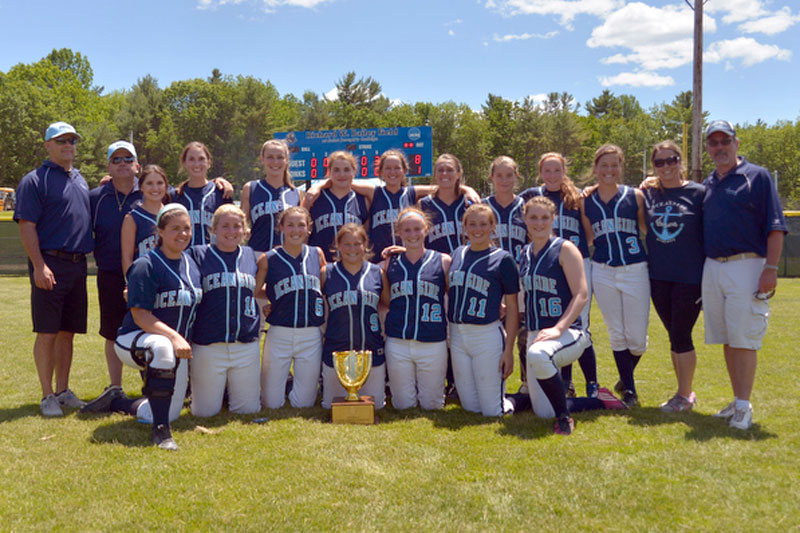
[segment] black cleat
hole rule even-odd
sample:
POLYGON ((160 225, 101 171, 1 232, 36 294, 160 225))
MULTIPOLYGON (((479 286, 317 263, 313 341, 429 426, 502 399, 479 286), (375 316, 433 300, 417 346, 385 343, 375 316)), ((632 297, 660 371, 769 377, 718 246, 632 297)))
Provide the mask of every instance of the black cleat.
POLYGON ((172 437, 170 427, 161 423, 160 425, 151 427, 151 442, 161 449, 173 451, 178 450, 178 446, 172 437))
POLYGON ((639 407, 639 403, 638 396, 636 393, 629 390, 625 390, 622 397, 622 402, 630 409, 635 407, 639 407))
POLYGON ((110 385, 96 398, 87 403, 80 410, 81 413, 90 413, 111 412, 111 407, 113 400, 124 396, 121 386, 110 385))

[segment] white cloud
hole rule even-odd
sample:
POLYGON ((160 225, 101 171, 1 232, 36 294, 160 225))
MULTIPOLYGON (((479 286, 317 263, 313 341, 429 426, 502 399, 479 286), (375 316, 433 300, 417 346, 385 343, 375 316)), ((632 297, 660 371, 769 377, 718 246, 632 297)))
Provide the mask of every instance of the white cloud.
MULTIPOLYGON (((717 63, 725 61, 739 60, 743 66, 749 67, 770 59, 788 61, 792 54, 790 50, 782 49, 775 45, 768 45, 762 44, 751 38, 740 37, 735 39, 718 41, 711 44, 704 54, 704 61, 710 63, 717 63)), ((727 68, 732 68, 730 62, 727 68)))
POLYGON ((449 31, 448 29, 448 35, 450 36, 454 36, 455 34, 454 30, 450 29, 449 31))
POLYGON ((261 5, 263 11, 268 13, 273 12, 280 7, 286 6, 308 8, 313 8, 320 4, 330 0, 197 0, 197 8, 202 10, 207 9, 214 9, 229 4, 239 4, 248 1, 261 5))
POLYGON ((625 0, 489 0, 483 5, 487 8, 496 10, 507 16, 524 15, 555 15, 559 17, 559 23, 572 30, 572 22, 576 16, 584 14, 605 17, 625 5, 625 0))
POLYGON ((334 101, 338 99, 338 90, 335 86, 334 88, 324 94, 324 98, 329 101, 334 101))
POLYGON ((786 6, 771 15, 757 20, 748 20, 737 27, 744 33, 763 33, 767 35, 774 35, 782 32, 800 21, 800 15, 792 15, 791 10, 786 6))
POLYGON ((532 94, 527 96, 534 104, 534 105, 541 108, 548 99, 548 95, 544 93, 539 93, 537 94, 532 94))
POLYGON ((444 26, 449 26, 461 24, 464 21, 460 18, 458 18, 451 21, 449 21, 444 23, 444 26))
POLYGON ((628 85, 626 86, 639 87, 660 88, 674 85, 676 81, 670 76, 663 76, 653 72, 641 71, 643 72, 625 72, 609 77, 605 76, 597 77, 602 86, 606 87, 628 85))
POLYGON ((198 0, 197 8, 201 10, 210 9, 215 9, 220 6, 228 4, 239 4, 244 0, 198 0))
POLYGON ((722 21, 727 24, 741 22, 746 20, 759 18, 769 14, 764 8, 764 2, 761 0, 727 0, 720 2, 709 2, 704 5, 704 12, 711 14, 718 13, 723 14, 722 21))
POLYGON ((552 31, 545 34, 532 34, 528 33, 518 34, 510 34, 502 35, 494 34, 492 39, 496 42, 507 42, 515 40, 526 40, 534 38, 539 39, 549 39, 554 37, 558 35, 559 31, 552 31))

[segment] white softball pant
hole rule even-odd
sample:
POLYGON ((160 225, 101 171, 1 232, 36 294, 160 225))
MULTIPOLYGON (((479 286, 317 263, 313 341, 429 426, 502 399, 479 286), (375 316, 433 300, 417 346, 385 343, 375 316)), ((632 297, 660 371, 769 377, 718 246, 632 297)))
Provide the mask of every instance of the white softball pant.
POLYGON ((444 405, 444 389, 447 364, 447 341, 425 342, 387 337, 385 347, 387 369, 389 376, 393 408, 400 410, 414 407, 418 404, 425 410, 441 409, 444 405))
MULTIPOLYGON (((359 395, 367 395, 373 397, 376 410, 381 409, 385 406, 386 366, 385 363, 372 368, 366 381, 358 391, 359 395)), ((331 409, 332 402, 334 397, 342 397, 346 395, 346 391, 340 382, 334 368, 323 364, 322 369, 323 384, 322 407, 326 409, 331 409)))
POLYGON ((209 417, 218 414, 221 410, 224 393, 227 385, 229 408, 230 412, 241 414, 254 413, 260 411, 260 347, 258 341, 247 343, 216 343, 208 345, 192 344, 193 359, 189 369, 192 388, 191 411, 194 416, 209 417))
POLYGON ((529 333, 527 355, 528 387, 533 410, 536 415, 542 418, 554 418, 555 414, 553 407, 539 384, 538 379, 544 380, 553 377, 562 367, 575 362, 592 342, 589 336, 584 330, 569 328, 558 339, 533 343, 538 331, 529 333), (529 379, 532 375, 537 379, 529 379))
POLYGON ((593 292, 592 291, 593 287, 592 282, 592 261, 588 258, 584 258, 583 261, 588 293, 588 299, 586 304, 580 314, 581 326, 587 333, 589 332, 590 318, 590 312, 593 292))
POLYGON ((505 385, 499 366, 506 339, 501 324, 497 321, 487 325, 450 324, 450 351, 455 382, 462 408, 471 412, 479 412, 486 416, 501 416, 506 410, 504 389, 505 385))
POLYGON ((322 334, 319 327, 295 328, 271 325, 268 330, 265 340, 261 372, 262 402, 265 408, 276 409, 282 407, 285 402, 285 388, 290 368, 294 371, 293 387, 289 395, 290 404, 295 408, 312 407, 316 400, 319 379, 321 370, 322 334))
MULTIPOLYGON (((176 359, 171 341, 165 336, 145 333, 136 338, 143 331, 137 330, 117 337, 115 344, 115 352, 122 363, 138 370, 144 369, 133 360, 130 351, 132 344, 136 339, 136 349, 144 351, 148 366, 160 369, 173 369, 176 364, 176 359)), ((188 361, 184 359, 177 359, 176 379, 173 393, 170 404, 169 415, 170 422, 178 419, 184 403, 188 381, 188 361)), ((141 420, 152 423, 152 412, 149 404, 149 400, 145 400, 139 407, 136 416, 141 420)))
POLYGON ((633 355, 641 355, 646 351, 648 343, 647 331, 649 320, 650 296, 650 286, 647 266, 646 262, 623 266, 612 267, 602 263, 593 262, 591 271, 593 290, 602 314, 609 336, 612 351, 630 350, 633 355))

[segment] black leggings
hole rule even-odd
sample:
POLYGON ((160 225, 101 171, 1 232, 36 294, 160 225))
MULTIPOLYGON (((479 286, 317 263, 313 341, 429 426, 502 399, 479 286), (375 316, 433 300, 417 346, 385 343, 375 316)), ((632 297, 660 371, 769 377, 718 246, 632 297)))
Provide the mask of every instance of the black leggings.
POLYGON ((693 350, 692 331, 701 310, 701 285, 650 279, 651 295, 654 306, 668 333, 672 352, 681 353, 693 350))

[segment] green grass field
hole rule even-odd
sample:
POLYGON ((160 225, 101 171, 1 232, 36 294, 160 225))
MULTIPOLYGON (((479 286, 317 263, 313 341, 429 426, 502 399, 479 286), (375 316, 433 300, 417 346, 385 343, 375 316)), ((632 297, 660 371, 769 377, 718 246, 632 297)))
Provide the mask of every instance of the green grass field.
MULTIPOLYGON (((637 370, 642 408, 624 412, 576 413, 577 431, 570 437, 552 435, 551 423, 526 413, 493 421, 465 413, 455 404, 438 413, 383 411, 374 427, 334 426, 321 408, 302 411, 289 408, 246 416, 223 415, 201 420, 185 412, 173 428, 180 450, 174 454, 149 447, 149 427, 122 415, 80 416, 74 413, 58 420, 39 417, 40 392, 33 363, 28 299, 29 287, 26 277, 0 277, 0 313, 5 351, 0 372, 0 530, 105 530, 284 530, 288 531, 359 530, 488 531, 492 530, 785 531, 800 528, 800 433, 797 414, 800 398, 797 326, 792 326, 800 301, 800 280, 781 279, 761 360, 753 399, 756 425, 745 433, 709 416, 730 401, 731 394, 720 348, 702 345, 702 316, 695 333, 700 358, 694 387, 700 402, 695 412, 679 415, 662 414, 656 407, 674 393, 675 383, 665 335, 654 311, 651 315, 651 347, 637 370), (256 425, 252 420, 265 415, 270 421, 256 425)), ((84 400, 96 396, 108 382, 98 327, 95 281, 90 278, 90 334, 77 337, 71 386, 84 400)), ((601 384, 612 386, 616 373, 597 309, 593 315, 601 384)), ((123 379, 128 392, 139 392, 139 375, 127 368, 123 379)), ((507 387, 515 391, 519 384, 516 370, 507 387)), ((584 386, 576 366, 578 391, 584 386)))

